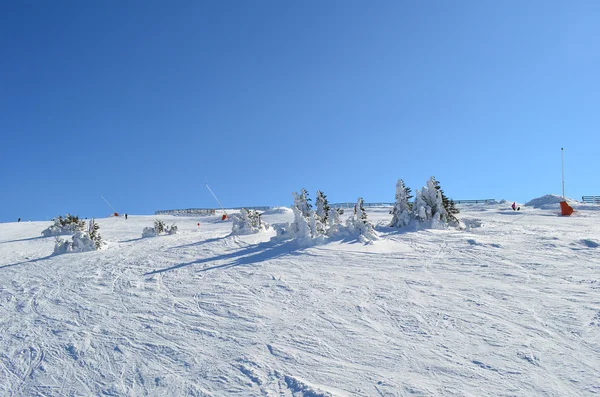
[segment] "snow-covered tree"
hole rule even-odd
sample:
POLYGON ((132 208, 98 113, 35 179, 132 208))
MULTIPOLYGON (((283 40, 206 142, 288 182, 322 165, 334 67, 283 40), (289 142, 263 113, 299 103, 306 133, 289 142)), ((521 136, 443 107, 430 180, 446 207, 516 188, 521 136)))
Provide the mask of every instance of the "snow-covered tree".
POLYGON ((67 213, 64 218, 60 215, 52 221, 55 223, 40 233, 45 237, 62 235, 69 234, 73 234, 78 231, 82 231, 85 230, 85 221, 78 218, 78 216, 73 216, 67 213))
POLYGON ((178 230, 178 228, 175 223, 170 226, 171 227, 167 226, 165 228, 165 233, 171 235, 176 234, 178 230))
POLYGON ((55 243, 54 254, 60 254, 72 252, 82 252, 99 250, 103 244, 104 244, 98 231, 100 226, 93 221, 93 218, 90 223, 87 231, 76 231, 73 236, 71 241, 57 237, 55 243))
POLYGON ((374 240, 378 238, 375 232, 372 224, 368 221, 366 212, 364 208, 363 199, 362 197, 359 197, 356 204, 355 208, 355 212, 346 222, 346 227, 350 233, 358 233, 362 241, 363 240, 368 240, 366 241, 374 240))
MULTIPOLYGON (((296 206, 292 208, 294 215, 294 221, 290 225, 289 230, 293 238, 302 239, 309 239, 313 237, 312 231, 309 218, 304 216, 301 210, 296 206)), ((313 218, 312 213, 310 218, 313 218)))
POLYGON ((319 190, 316 195, 316 210, 315 212, 323 226, 326 227, 328 223, 328 219, 329 215, 330 207, 328 203, 327 196, 323 192, 319 190))
POLYGON ((441 188, 439 181, 432 177, 434 184, 435 188, 440 192, 442 199, 442 203, 447 215, 447 220, 449 224, 458 224, 459 222, 458 218, 454 215, 460 212, 456 207, 454 201, 450 199, 446 196, 441 188))
POLYGON ((410 222, 410 217, 411 207, 409 203, 409 199, 413 196, 410 195, 410 188, 406 187, 402 179, 398 179, 396 187, 395 205, 392 211, 393 217, 390 226, 398 228, 407 226, 410 222))
POLYGON ((144 227, 142 234, 142 238, 153 237, 158 236, 164 233, 169 235, 176 234, 178 229, 178 228, 174 222, 170 227, 166 226, 164 221, 156 219, 154 223, 154 227, 144 227))
POLYGON ((88 232, 89 237, 93 241, 96 248, 96 249, 100 249, 103 243, 101 236, 98 231, 100 227, 99 226, 92 217, 89 223, 88 232))
POLYGON ((328 226, 331 227, 340 223, 340 215, 344 213, 343 209, 339 208, 330 208, 328 212, 328 219, 327 217, 328 222, 328 226))
POLYGON ((154 223, 154 228, 157 234, 158 235, 159 235, 164 232, 165 228, 165 222, 161 220, 157 219, 156 219, 154 223))
MULTIPOLYGON (((449 213, 450 206, 450 202, 446 197, 447 205, 444 205, 443 193, 434 177, 432 177, 427 181, 427 186, 423 187, 421 191, 417 191, 415 200, 412 211, 412 216, 420 222, 431 221, 431 227, 437 227, 444 226, 448 224, 459 224, 458 220, 454 215, 449 213)), ((457 211, 455 207, 452 211, 457 211)))
POLYGON ((415 200, 413 204, 411 212, 411 216, 415 219, 420 222, 424 222, 430 219, 432 215, 431 212, 431 208, 427 204, 423 198, 420 190, 416 190, 415 195, 415 200))
POLYGON ((232 234, 237 235, 258 233, 265 230, 269 228, 269 226, 261 220, 261 215, 257 210, 252 210, 242 209, 239 214, 232 215, 232 234))
POLYGON ((312 209, 312 205, 308 202, 312 200, 308 196, 307 190, 303 188, 299 194, 295 192, 293 193, 294 199, 294 205, 301 211, 302 215, 306 217, 310 217, 313 212, 312 209))

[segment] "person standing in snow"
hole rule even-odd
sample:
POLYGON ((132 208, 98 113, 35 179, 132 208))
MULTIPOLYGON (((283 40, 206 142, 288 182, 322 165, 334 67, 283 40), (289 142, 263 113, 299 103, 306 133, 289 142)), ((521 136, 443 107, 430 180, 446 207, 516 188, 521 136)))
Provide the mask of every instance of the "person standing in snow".
POLYGON ((127 220, 128 219, 128 215, 126 212, 125 214, 125 219, 127 220))

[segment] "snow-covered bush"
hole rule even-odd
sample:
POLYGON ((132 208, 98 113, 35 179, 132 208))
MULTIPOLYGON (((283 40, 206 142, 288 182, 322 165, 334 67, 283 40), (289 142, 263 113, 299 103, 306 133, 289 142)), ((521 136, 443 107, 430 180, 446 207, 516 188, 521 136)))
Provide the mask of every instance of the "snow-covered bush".
POLYGON ((98 231, 100 226, 92 219, 89 224, 88 231, 78 231, 74 233, 71 241, 57 237, 55 243, 54 254, 60 254, 72 252, 81 252, 92 251, 101 249, 102 245, 104 244, 98 231))
POLYGON ((261 220, 261 215, 257 210, 252 210, 242 209, 239 214, 234 214, 231 216, 232 222, 232 234, 237 235, 241 235, 258 233, 266 230, 270 227, 261 220))
POLYGON ((360 241, 366 242, 378 239, 377 235, 372 224, 368 221, 366 213, 364 209, 363 200, 360 196, 357 201, 355 213, 351 217, 347 219, 346 224, 346 229, 349 234, 358 234, 360 241))
POLYGON ((177 224, 174 224, 169 227, 170 226, 166 226, 164 230, 166 234, 172 235, 177 233, 178 229, 179 228, 175 225, 177 224))
POLYGON ((175 223, 169 227, 170 226, 166 226, 164 221, 156 219, 154 223, 154 227, 144 227, 142 234, 142 238, 154 237, 163 234, 167 234, 172 235, 177 233, 178 229, 175 223))
POLYGON ((145 227, 143 230, 142 234, 142 238, 154 237, 158 235, 153 227, 145 227))
POLYGON ((392 211, 393 216, 390 225, 392 227, 400 228, 409 225, 411 217, 410 218, 411 206, 408 200, 412 197, 410 194, 410 188, 406 187, 402 179, 398 179, 396 187, 395 205, 392 211))
POLYGON ((54 219, 54 223, 49 227, 41 232, 42 235, 46 237, 70 234, 74 234, 76 232, 85 230, 85 220, 79 220, 78 216, 73 216, 67 213, 64 218, 60 215, 54 219))
POLYGON ((340 208, 330 208, 328 212, 327 222, 329 227, 331 227, 340 223, 340 217, 344 212, 344 210, 340 208))

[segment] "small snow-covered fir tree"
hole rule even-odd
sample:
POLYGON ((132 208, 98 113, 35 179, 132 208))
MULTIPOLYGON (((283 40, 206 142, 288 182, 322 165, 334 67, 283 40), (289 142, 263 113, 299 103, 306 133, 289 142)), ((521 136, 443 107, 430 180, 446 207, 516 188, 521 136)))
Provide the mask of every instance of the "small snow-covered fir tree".
POLYGON ((376 233, 375 233, 373 225, 368 221, 366 212, 364 206, 363 198, 359 197, 356 204, 355 208, 355 212, 346 222, 346 226, 349 232, 354 233, 358 233, 361 240, 366 241, 376 240, 378 238, 376 233))
POLYGON ((165 233, 171 235, 176 234, 178 230, 178 228, 174 222, 170 227, 168 226, 165 227, 165 233))
POLYGON ((393 217, 390 226, 398 228, 407 226, 410 222, 410 217, 411 207, 409 203, 409 199, 413 196, 410 195, 410 188, 406 187, 402 179, 398 179, 396 187, 395 205, 392 211, 393 217))
POLYGON ((93 218, 90 221, 88 229, 88 234, 90 238, 94 243, 96 249, 100 249, 103 243, 101 236, 98 232, 100 227, 99 226, 95 221, 93 218))
POLYGON ((312 210, 312 205, 308 202, 312 200, 308 196, 307 190, 303 188, 299 194, 295 192, 293 193, 294 199, 294 205, 301 211, 302 215, 308 218, 312 215, 313 211, 312 210))
POLYGON ((165 222, 161 220, 157 219, 156 219, 154 223, 154 228, 157 234, 158 235, 159 235, 164 232, 165 228, 165 222))
POLYGON ((340 215, 344 213, 343 209, 339 208, 330 208, 328 212, 328 219, 327 217, 328 222, 328 226, 331 227, 340 223, 340 215))

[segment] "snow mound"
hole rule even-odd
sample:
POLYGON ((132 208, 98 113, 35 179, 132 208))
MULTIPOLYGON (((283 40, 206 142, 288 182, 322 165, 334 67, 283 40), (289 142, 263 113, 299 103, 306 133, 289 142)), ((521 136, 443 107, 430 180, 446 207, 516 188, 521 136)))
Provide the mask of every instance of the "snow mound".
POLYGON ((271 215, 288 214, 292 213, 292 210, 290 208, 284 207, 275 207, 264 211, 263 213, 262 211, 262 215, 271 215))
POLYGON ((569 199, 565 199, 561 196, 553 194, 549 194, 538 198, 532 199, 523 205, 543 209, 554 209, 559 208, 559 203, 563 201, 567 201, 571 205, 577 201, 569 199))

